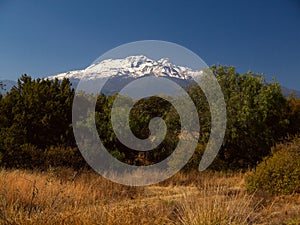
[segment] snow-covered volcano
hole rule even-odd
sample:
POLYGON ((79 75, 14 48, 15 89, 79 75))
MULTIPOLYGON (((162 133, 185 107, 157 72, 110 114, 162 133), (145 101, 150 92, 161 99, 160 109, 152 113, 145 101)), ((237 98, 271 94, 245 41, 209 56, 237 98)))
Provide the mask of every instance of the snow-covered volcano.
MULTIPOLYGON (((131 56, 120 59, 108 59, 95 63, 84 69, 71 71, 47 77, 45 78, 52 79, 58 78, 60 81, 64 78, 69 78, 73 87, 77 87, 79 80, 88 80, 110 78, 103 89, 104 94, 112 94, 121 90, 125 85, 138 78, 151 75, 158 77, 163 76, 175 81, 177 83, 183 87, 192 82, 194 78, 198 79, 202 75, 202 71, 193 70, 187 67, 175 65, 166 58, 155 60, 150 59, 142 55, 138 55, 136 56, 131 56)), ((17 85, 17 81, 7 80, 0 80, 3 84, 4 87, 0 88, 0 95, 10 91, 13 86, 17 85)), ((300 97, 300 90, 293 90, 283 87, 282 86, 282 91, 285 96, 288 96, 292 91, 296 97, 300 97)))
POLYGON ((182 66, 178 66, 170 62, 170 60, 166 58, 162 58, 158 60, 154 60, 142 55, 132 56, 120 59, 107 59, 93 64, 85 69, 72 71, 47 77, 49 79, 54 79, 56 78, 60 80, 64 78, 69 78, 73 86, 75 88, 80 80, 109 79, 102 90, 104 94, 112 94, 118 92, 126 85, 132 81, 141 77, 148 76, 165 77, 174 81, 181 86, 184 87, 191 82, 198 76, 202 76, 202 71, 195 71, 187 67, 182 66))
POLYGON ((82 79, 86 80, 102 78, 111 77, 122 77, 124 76, 134 78, 138 78, 147 75, 162 76, 179 79, 186 80, 190 79, 194 76, 199 75, 200 71, 194 71, 188 67, 178 66, 171 63, 168 58, 163 58, 159 60, 154 60, 150 59, 142 55, 137 56, 131 56, 121 59, 107 59, 97 63, 93 64, 85 69, 81 70, 72 71, 48 77, 49 79, 53 79, 58 78, 58 79, 69 78, 70 80, 75 79, 82 79))

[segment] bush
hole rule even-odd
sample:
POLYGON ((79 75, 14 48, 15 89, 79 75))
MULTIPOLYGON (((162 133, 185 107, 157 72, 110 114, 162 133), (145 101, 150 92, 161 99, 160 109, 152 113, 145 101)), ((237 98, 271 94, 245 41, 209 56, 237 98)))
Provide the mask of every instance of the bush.
POLYGON ((47 169, 50 167, 69 167, 77 170, 78 169, 87 168, 87 165, 78 148, 73 147, 57 146, 51 146, 44 150, 40 149, 34 145, 30 144, 23 144, 22 146, 16 147, 8 152, 0 153, 0 165, 4 167, 11 168, 39 169, 47 169))
POLYGON ((44 161, 42 165, 39 167, 50 167, 48 166, 55 167, 70 167, 74 169, 79 169, 85 167, 86 167, 86 165, 85 161, 81 155, 81 154, 77 148, 57 146, 51 146, 45 151, 44 156, 44 161))
POLYGON ((0 149, 0 165, 1 167, 14 168, 26 168, 31 169, 36 168, 41 163, 39 162, 43 162, 43 151, 35 146, 29 143, 18 146, 11 146, 6 148, 0 149))
POLYGON ((266 192, 272 194, 290 194, 296 192, 300 193, 300 135, 298 135, 289 142, 276 145, 272 150, 272 155, 269 157, 264 159, 257 167, 255 171, 250 173, 246 176, 246 180, 247 188, 250 192, 259 191, 266 192))

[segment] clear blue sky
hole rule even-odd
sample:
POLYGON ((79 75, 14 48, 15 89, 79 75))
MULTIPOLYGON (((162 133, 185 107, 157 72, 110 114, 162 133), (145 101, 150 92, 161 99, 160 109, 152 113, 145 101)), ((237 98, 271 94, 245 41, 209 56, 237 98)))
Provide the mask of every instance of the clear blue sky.
POLYGON ((16 80, 21 74, 26 73, 34 77, 43 77, 70 70, 84 68, 106 51, 125 43, 139 40, 152 39, 168 41, 183 45, 196 53, 209 65, 215 64, 234 65, 239 72, 253 71, 266 74, 269 80, 273 75, 282 84, 291 88, 300 89, 300 0, 254 0, 250 1, 234 0, 220 1, 158 0, 147 1, 143 0, 68 1, 0 0, 0 79, 11 79, 16 80))

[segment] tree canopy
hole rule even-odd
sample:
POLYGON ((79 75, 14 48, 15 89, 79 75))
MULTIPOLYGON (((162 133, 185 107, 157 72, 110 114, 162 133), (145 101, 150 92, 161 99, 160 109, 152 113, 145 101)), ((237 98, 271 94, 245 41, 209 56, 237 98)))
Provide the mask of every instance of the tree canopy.
MULTIPOLYGON (((32 167, 42 168, 50 165, 71 166, 78 168, 85 165, 84 161, 76 145, 72 129, 72 106, 74 92, 68 79, 61 80, 34 79, 24 74, 18 81, 18 85, 14 87, 4 96, 0 95, 0 165, 8 167, 32 167)), ((274 81, 267 84, 264 75, 251 73, 239 74, 232 66, 212 66, 212 70, 218 81, 223 91, 226 104, 227 116, 227 128, 224 141, 219 153, 211 168, 234 169, 253 167, 265 157, 270 154, 270 150, 273 145, 283 139, 289 134, 299 133, 300 109, 299 100, 292 98, 286 98, 282 95, 280 85, 274 81)), ((124 162, 135 165, 149 165, 160 161, 170 155, 175 148, 180 138, 181 129, 179 116, 174 107, 164 99, 157 97, 152 97, 138 101, 131 110, 130 117, 130 126, 133 133, 139 138, 143 139, 149 137, 149 121, 156 116, 164 118, 168 128, 165 140, 155 149, 149 152, 140 152, 129 149, 118 140, 113 130, 111 122, 111 109, 117 95, 107 96, 102 94, 97 97, 95 120, 99 136, 104 144, 115 157, 124 162)), ((209 106, 202 90, 196 85, 191 85, 186 89, 198 110, 201 128, 198 147, 187 168, 197 168, 209 137, 211 122, 209 106)), ((124 96, 129 104, 133 100, 124 96)), ((123 113, 122 109, 118 109, 118 113, 123 113)))

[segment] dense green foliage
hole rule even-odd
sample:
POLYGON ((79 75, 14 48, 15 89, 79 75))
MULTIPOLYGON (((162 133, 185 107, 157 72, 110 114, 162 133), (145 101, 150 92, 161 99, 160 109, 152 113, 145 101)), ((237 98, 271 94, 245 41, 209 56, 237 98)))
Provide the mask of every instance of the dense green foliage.
MULTIPOLYGON (((280 85, 275 82, 267 83, 263 75, 258 74, 254 74, 250 72, 241 75, 235 71, 234 67, 217 67, 213 66, 212 69, 223 91, 227 109, 227 128, 223 144, 217 158, 211 167, 219 169, 228 168, 236 169, 237 168, 245 168, 254 166, 270 153, 271 147, 280 140, 286 137, 287 134, 294 134, 299 131, 298 126, 293 124, 299 120, 299 108, 293 106, 295 100, 286 98, 282 95, 280 85)), ((194 86, 190 88, 190 94, 197 106, 200 117, 202 137, 208 137, 210 126, 209 110, 208 103, 205 102, 205 96, 198 87, 194 86)))
POLYGON ((45 80, 33 80, 24 74, 18 81, 18 85, 11 90, 5 97, 1 97, 0 105, 1 109, 0 118, 0 147, 2 158, 2 165, 7 166, 25 167, 43 164, 41 154, 45 152, 48 147, 53 146, 64 146, 75 147, 71 124, 71 109, 74 93, 71 89, 69 81, 65 79, 61 83, 57 80, 53 81, 45 80))
MULTIPOLYGON (((135 104, 131 110, 130 115, 130 126, 132 131, 135 136, 141 139, 149 138, 150 132, 148 125, 151 119, 155 117, 162 117, 166 123, 167 127, 167 134, 165 140, 156 148, 147 152, 141 152, 132 150, 122 144, 117 138, 113 130, 110 118, 111 108, 116 96, 110 96, 100 95, 97 100, 96 109, 96 127, 97 125, 99 135, 105 147, 120 160, 130 164, 141 165, 149 165, 162 160, 172 153, 175 148, 178 141, 178 136, 180 132, 180 126, 179 117, 173 106, 164 99, 156 97, 151 97, 147 99, 142 99, 135 104)), ((118 113, 122 115, 123 109, 121 108, 128 107, 132 103, 132 99, 123 97, 125 99, 123 107, 117 109, 118 113)))
POLYGON ((247 179, 247 187, 250 192, 258 191, 262 191, 267 192, 271 194, 290 194, 296 192, 300 193, 300 136, 297 136, 289 142, 276 145, 272 150, 272 155, 266 158, 259 164, 254 172, 248 174, 247 179))
MULTIPOLYGON (((68 80, 34 80, 24 74, 18 81, 18 85, 4 96, 0 95, 0 160, 1 166, 11 167, 44 168, 50 166, 68 166, 79 168, 86 165, 77 148, 72 130, 72 104, 74 92, 68 80)), ((211 168, 218 169, 236 169, 253 167, 270 153, 271 147, 289 134, 294 134, 299 131, 297 124, 300 120, 300 105, 298 100, 285 98, 282 94, 278 82, 266 83, 263 75, 250 73, 238 74, 233 67, 213 66, 212 70, 218 80, 223 91, 227 107, 227 129, 224 141, 219 153, 211 168)), ((178 114, 172 105, 165 100, 157 97, 152 97, 138 101, 131 110, 130 117, 130 127, 136 136, 143 139, 149 136, 149 121, 154 117, 162 117, 168 126, 166 138, 156 149, 146 152, 133 151, 125 146, 117 139, 112 127, 110 117, 110 112, 116 96, 106 96, 102 94, 98 96, 96 107, 96 126, 100 137, 105 146, 115 157, 124 162, 135 165, 149 165, 160 161, 170 155, 175 148, 180 138, 180 123, 178 114)), ((184 169, 188 170, 197 167, 205 148, 210 132, 210 111, 205 95, 197 85, 191 85, 188 89, 189 94, 194 102, 199 114, 201 128, 199 142, 194 155, 184 169)), ((124 97, 128 104, 133 101, 129 98, 124 97)), ((123 113, 121 107, 117 113, 123 113)))
POLYGON ((264 76, 259 74, 248 73, 241 75, 236 72, 233 67, 213 67, 213 71, 217 77, 223 91, 227 107, 227 130, 223 146, 220 157, 231 167, 252 167, 264 157, 270 153, 270 149, 277 141, 286 136, 287 133, 296 131, 290 130, 290 108, 288 100, 282 95, 280 86, 277 82, 266 83, 264 76))

